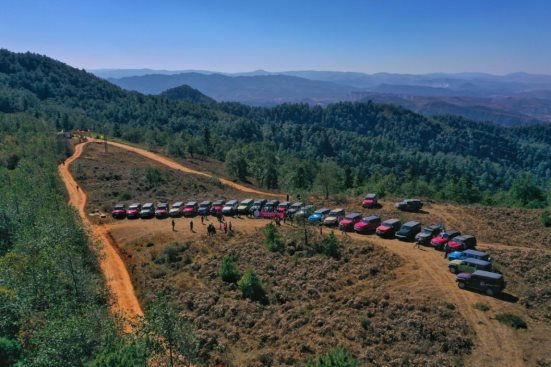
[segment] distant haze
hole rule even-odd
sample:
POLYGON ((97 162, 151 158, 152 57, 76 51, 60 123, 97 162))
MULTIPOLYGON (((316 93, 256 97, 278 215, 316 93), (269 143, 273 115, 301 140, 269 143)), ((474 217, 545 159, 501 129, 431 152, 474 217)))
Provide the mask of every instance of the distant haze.
POLYGON ((342 71, 415 73, 478 71, 499 74, 521 71, 537 74, 551 74, 551 2, 542 0, 474 0, 452 1, 430 0, 348 0, 298 1, 294 0, 262 1, 244 0, 136 1, 124 0, 116 1, 22 0, 3 2, 2 7, 2 25, 0 29, 0 46, 15 51, 31 51, 46 54, 74 66, 87 69, 110 68, 140 68, 186 70, 217 70, 223 72, 239 72, 261 68, 269 70, 335 70, 342 71))

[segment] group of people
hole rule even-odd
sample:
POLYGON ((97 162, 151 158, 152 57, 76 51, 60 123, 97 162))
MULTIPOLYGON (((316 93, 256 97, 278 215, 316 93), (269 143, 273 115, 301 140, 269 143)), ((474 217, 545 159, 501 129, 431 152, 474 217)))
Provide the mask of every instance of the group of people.
MULTIPOLYGON (((222 217, 219 217, 220 226, 220 230, 227 234, 228 232, 232 232, 233 231, 232 224, 231 222, 225 222, 222 217)), ((216 234, 216 230, 215 226, 211 223, 210 222, 207 226, 207 234, 208 236, 212 236, 216 234)), ((191 233, 195 233, 193 220, 192 219, 189 223, 191 233)), ((176 233, 176 231, 175 227, 176 223, 174 219, 172 219, 172 231, 176 233)), ((204 224, 204 216, 201 216, 201 223, 204 224)))

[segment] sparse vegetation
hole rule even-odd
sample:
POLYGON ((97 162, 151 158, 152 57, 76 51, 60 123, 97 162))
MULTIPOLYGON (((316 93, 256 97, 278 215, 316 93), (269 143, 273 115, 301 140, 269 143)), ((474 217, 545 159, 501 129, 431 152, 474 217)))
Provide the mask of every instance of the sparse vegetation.
POLYGON ((331 232, 328 236, 324 238, 322 242, 323 250, 324 254, 327 256, 337 259, 340 257, 339 242, 334 232, 331 232))
POLYGON ((506 325, 515 329, 526 329, 527 325, 525 321, 520 317, 514 314, 508 313, 497 313, 495 316, 496 320, 506 325))
POLYGON ((479 302, 478 302, 474 304, 475 309, 480 310, 478 311, 486 312, 490 310, 490 308, 487 304, 479 302))
POLYGON ((230 283, 236 283, 240 278, 240 274, 238 266, 232 257, 228 256, 224 256, 219 270, 219 274, 223 281, 230 283))
POLYGON ((542 224, 546 227, 551 227, 551 210, 549 207, 542 212, 541 218, 542 224))

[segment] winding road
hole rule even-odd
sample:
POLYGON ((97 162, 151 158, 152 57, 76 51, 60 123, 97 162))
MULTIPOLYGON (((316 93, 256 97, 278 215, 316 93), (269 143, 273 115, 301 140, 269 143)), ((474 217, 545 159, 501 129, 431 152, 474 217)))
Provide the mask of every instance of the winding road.
MULTIPOLYGON (((491 313, 509 311, 523 313, 520 305, 489 297, 474 292, 464 291, 457 288, 453 276, 449 273, 441 252, 434 251, 430 249, 415 249, 412 245, 393 240, 384 240, 374 236, 367 237, 355 234, 348 234, 351 238, 371 242, 400 256, 403 260, 403 264, 396 272, 396 280, 388 286, 398 294, 403 293, 430 295, 438 299, 447 300, 455 305, 458 311, 469 323, 475 334, 475 348, 472 354, 467 357, 466 366, 524 366, 523 350, 514 331, 491 318, 489 314, 478 310, 473 307, 475 303, 480 302, 490 305, 491 313)), ((114 312, 122 314, 131 319, 144 314, 137 298, 127 269, 117 250, 116 245, 109 234, 109 226, 92 224, 85 211, 87 196, 83 189, 77 189, 77 183, 69 171, 69 165, 80 157, 85 146, 91 142, 105 143, 94 139, 76 146, 74 154, 64 164, 59 166, 59 172, 67 189, 70 203, 76 207, 85 226, 102 244, 100 263, 109 289, 114 298, 112 307, 114 312)), ((173 169, 192 174, 208 177, 215 177, 210 174, 192 169, 161 155, 139 148, 115 142, 108 142, 108 144, 139 154, 173 169)), ((221 178, 222 183, 244 192, 265 196, 282 197, 282 195, 261 191, 221 178)), ((240 230, 258 228, 258 222, 250 225, 241 226, 240 230)), ((127 323, 126 330, 130 328, 127 323)))

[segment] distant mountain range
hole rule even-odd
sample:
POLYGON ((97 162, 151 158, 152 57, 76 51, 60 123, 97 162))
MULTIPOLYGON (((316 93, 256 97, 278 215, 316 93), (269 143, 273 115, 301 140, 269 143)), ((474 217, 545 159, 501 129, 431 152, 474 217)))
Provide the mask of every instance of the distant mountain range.
POLYGON ((476 120, 488 120, 505 125, 513 125, 551 122, 551 76, 522 73, 499 75, 480 73, 460 73, 456 74, 438 73, 417 75, 384 73, 369 74, 353 72, 319 71, 300 71, 270 72, 262 70, 240 73, 219 73, 203 70, 181 70, 177 71, 144 69, 102 69, 91 72, 123 88, 147 94, 160 94, 168 89, 187 85, 218 101, 229 101, 258 106, 271 106, 287 102, 293 103, 326 104, 338 101, 365 101, 369 100, 400 105, 426 115, 443 114, 455 114, 476 120))

